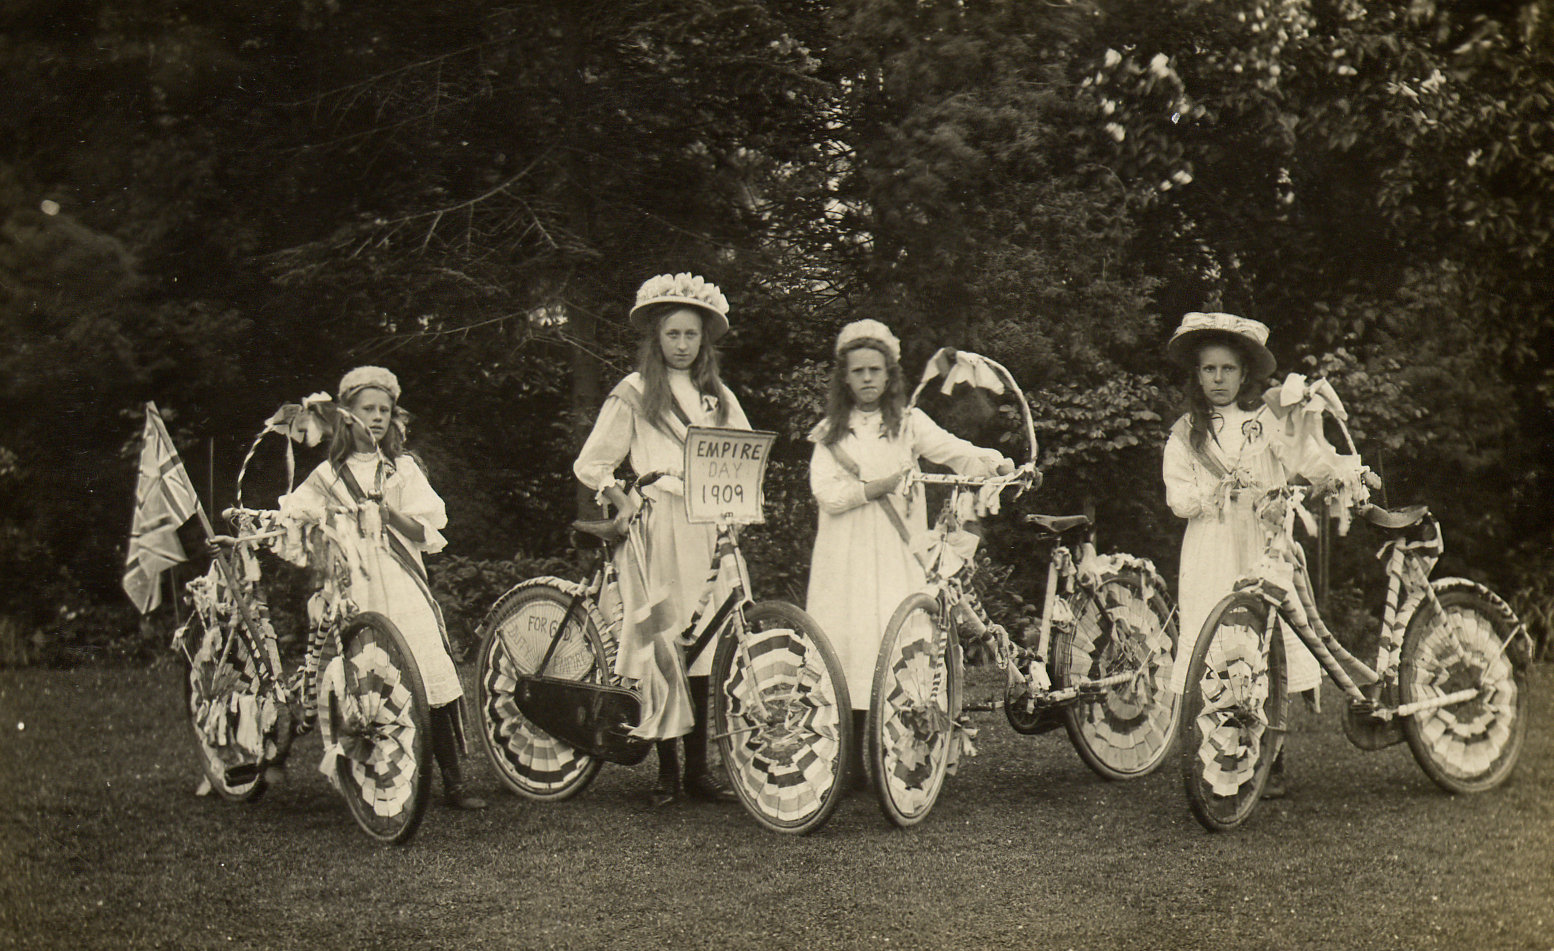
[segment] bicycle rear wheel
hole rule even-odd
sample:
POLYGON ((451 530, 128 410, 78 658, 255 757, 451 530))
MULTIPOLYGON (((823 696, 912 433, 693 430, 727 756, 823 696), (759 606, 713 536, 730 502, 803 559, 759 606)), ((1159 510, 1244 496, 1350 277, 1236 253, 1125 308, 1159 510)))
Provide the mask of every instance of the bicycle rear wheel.
POLYGON ((766 828, 790 834, 806 834, 826 823, 844 793, 852 740, 850 701, 842 667, 818 624, 805 611, 785 602, 763 601, 743 612, 745 629, 724 633, 719 639, 711 670, 713 731, 733 788, 749 813, 766 828))
MULTIPOLYGON (((601 761, 556 739, 526 718, 516 704, 517 675, 536 672, 558 626, 565 616, 573 596, 547 580, 535 580, 520 586, 498 602, 480 625, 485 632, 479 653, 478 692, 483 747, 503 783, 516 794, 539 801, 563 801, 583 791, 599 772, 601 761)), ((563 634, 546 668, 546 675, 593 683, 607 683, 611 668, 599 631, 601 622, 591 602, 584 601, 563 634)))
POLYGON ((938 603, 925 593, 915 593, 902 602, 888 623, 881 645, 874 676, 868 728, 873 781, 883 813, 895 824, 904 828, 921 822, 934 807, 942 788, 954 748, 960 704, 961 668, 959 651, 949 631, 938 623, 938 603))
POLYGON ((360 827, 372 838, 389 843, 405 843, 415 832, 423 818, 430 793, 431 748, 429 726, 429 707, 421 675, 409 648, 396 626, 382 614, 363 612, 346 622, 341 632, 342 655, 331 660, 320 687, 319 714, 328 774, 360 827))
POLYGON ((1102 778, 1113 781, 1138 778, 1154 772, 1165 760, 1173 743, 1179 706, 1170 684, 1177 627, 1165 594, 1133 568, 1105 573, 1094 596, 1080 589, 1073 624, 1056 639, 1054 647, 1053 685, 1060 689, 1082 681, 1094 681, 1120 674, 1133 673, 1133 679, 1108 687, 1097 698, 1082 697, 1063 707, 1062 715, 1069 738, 1083 761, 1102 778))
POLYGON ((257 661, 238 626, 235 604, 227 603, 225 612, 219 605, 214 611, 224 620, 210 625, 202 613, 192 615, 184 635, 186 645, 192 640, 196 648, 182 671, 185 706, 203 771, 213 791, 228 801, 253 802, 266 790, 262 769, 266 747, 273 747, 279 712, 272 698, 262 691, 257 661))
POLYGON ((1271 767, 1282 746, 1286 724, 1287 700, 1284 647, 1276 610, 1256 594, 1240 593, 1225 597, 1210 614, 1187 667, 1181 724, 1183 778, 1192 812, 1209 831, 1230 831, 1247 820, 1257 805, 1271 767))
POLYGON ((1449 587, 1439 593, 1440 612, 1426 600, 1408 622, 1401 648, 1398 694, 1405 705, 1475 687, 1478 696, 1402 718, 1402 727, 1415 760, 1434 783, 1450 793, 1481 793, 1501 784, 1513 771, 1525 740, 1530 699, 1527 672, 1501 649, 1516 628, 1515 618, 1499 599, 1465 582, 1457 589, 1449 587))

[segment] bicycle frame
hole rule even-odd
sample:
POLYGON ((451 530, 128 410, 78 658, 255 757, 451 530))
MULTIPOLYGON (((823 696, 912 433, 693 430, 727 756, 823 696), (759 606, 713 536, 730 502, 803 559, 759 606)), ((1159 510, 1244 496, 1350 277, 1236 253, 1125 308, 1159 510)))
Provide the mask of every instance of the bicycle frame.
MULTIPOLYGON (((737 544, 737 533, 732 525, 719 524, 714 554, 702 601, 687 627, 676 637, 676 643, 686 649, 685 664, 688 670, 729 626, 730 618, 750 603, 747 594, 749 589, 748 572, 737 544), (733 556, 739 572, 733 587, 714 611, 709 621, 703 626, 700 621, 718 575, 725 552, 733 556)), ((534 673, 522 677, 542 678, 568 627, 590 601, 598 603, 608 585, 614 581, 615 571, 608 544, 601 544, 600 564, 588 585, 578 587, 552 635, 547 649, 534 673)), ((633 520, 633 531, 643 511, 644 507, 633 520)))
MULTIPOLYGON (((1269 540, 1269 558, 1259 576, 1238 583, 1238 589, 1254 591, 1266 601, 1312 653, 1332 681, 1363 711, 1382 721, 1414 715, 1469 700, 1481 693, 1482 685, 1407 704, 1395 705, 1403 633, 1413 612, 1403 608, 1427 602, 1437 611, 1443 610, 1429 578, 1441 549, 1440 525, 1426 513, 1420 523, 1426 527, 1424 541, 1406 542, 1400 537, 1388 541, 1379 555, 1386 557, 1387 593, 1374 670, 1343 647, 1325 623, 1315 601, 1304 551, 1294 538, 1294 520, 1316 494, 1310 486, 1285 486, 1270 491, 1262 501, 1265 508, 1284 503, 1279 527, 1269 540), (1286 566, 1290 584, 1269 576, 1268 563, 1286 566)), ((1504 653, 1520 630, 1513 630, 1500 647, 1504 653)))

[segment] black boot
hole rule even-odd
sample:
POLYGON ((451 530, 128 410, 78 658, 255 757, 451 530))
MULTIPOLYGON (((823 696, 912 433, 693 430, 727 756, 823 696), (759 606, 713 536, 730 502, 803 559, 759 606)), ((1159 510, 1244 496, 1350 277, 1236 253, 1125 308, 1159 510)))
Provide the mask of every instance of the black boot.
POLYGON ((455 722, 457 700, 431 709, 430 721, 431 743, 434 756, 441 770, 445 803, 454 808, 472 810, 487 808, 487 801, 465 791, 462 775, 459 746, 455 722))
POLYGON ((657 753, 659 770, 657 780, 649 795, 650 804, 655 807, 667 805, 677 800, 681 794, 680 775, 675 739, 666 739, 656 741, 655 748, 657 753))
POLYGON ((737 801, 737 794, 709 769, 707 724, 709 711, 707 706, 709 677, 692 677, 688 680, 694 712, 694 724, 690 733, 685 736, 686 759, 684 777, 684 787, 687 795, 698 800, 728 802, 737 801))
POLYGON ((1284 750, 1282 749, 1271 766, 1260 798, 1269 800, 1282 799, 1287 795, 1287 784, 1285 770, 1285 757, 1284 750))
POLYGON ((855 792, 863 792, 869 790, 871 785, 866 765, 867 757, 867 711, 853 710, 852 731, 853 748, 849 764, 849 788, 855 792))

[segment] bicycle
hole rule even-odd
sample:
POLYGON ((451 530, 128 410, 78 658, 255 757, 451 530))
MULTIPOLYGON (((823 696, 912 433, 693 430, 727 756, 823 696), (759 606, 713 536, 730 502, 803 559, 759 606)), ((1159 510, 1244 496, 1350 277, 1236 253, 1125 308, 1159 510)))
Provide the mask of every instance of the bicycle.
POLYGON ((936 803, 946 776, 970 745, 966 712, 1002 708, 1013 730, 1030 736, 1063 725, 1082 761, 1105 780, 1125 780, 1150 774, 1165 760, 1174 735, 1176 706, 1169 681, 1176 636, 1175 608, 1151 562, 1127 554, 1098 555, 1090 517, 1027 516, 1050 548, 1045 596, 1035 645, 1017 643, 1003 626, 989 620, 973 589, 975 538, 961 528, 980 503, 989 508, 1004 488, 1015 487, 1017 495, 1041 484, 1033 424, 1024 394, 1004 366, 980 355, 946 349, 935 355, 909 402, 914 407, 925 386, 943 372, 949 381, 987 379, 976 367, 985 367, 1018 399, 1031 459, 1009 475, 980 478, 912 472, 911 482, 949 486, 950 494, 929 536, 926 589, 906 597, 888 622, 875 669, 868 724, 871 777, 884 814, 902 828, 923 821, 936 803), (995 664, 1006 673, 1004 696, 979 705, 963 703, 963 645, 973 640, 991 644, 995 664))
MULTIPOLYGON (((652 743, 630 733, 641 717, 642 700, 635 687, 615 673, 621 624, 619 584, 612 555, 618 544, 644 545, 643 519, 652 499, 643 499, 624 537, 610 520, 573 522, 575 546, 597 548, 596 565, 584 584, 549 576, 525 580, 500 597, 480 625, 479 698, 484 746, 503 783, 518 795, 541 801, 565 800, 585 790, 605 761, 629 766, 642 761, 652 743)), ((804 610, 783 601, 751 602, 748 572, 738 545, 739 521, 720 515, 710 574, 697 613, 678 638, 686 670, 712 646, 710 724, 732 785, 745 809, 766 829, 803 835, 825 824, 845 791, 844 773, 851 747, 851 710, 842 669, 824 633, 804 610), (710 614, 718 589, 727 589, 710 614)), ((698 471, 686 460, 686 497, 699 495, 698 471)), ((690 427, 693 441, 701 433, 752 436, 738 431, 690 427)), ((650 473, 635 484, 638 491, 661 476, 650 473)))
MULTIPOLYGON (((307 402, 282 406, 251 445, 238 477, 237 504, 222 513, 236 534, 217 535, 201 508, 199 515, 212 547, 212 567, 185 586, 192 613, 174 633, 172 647, 186 659, 185 706, 207 783, 223 800, 256 802, 268 786, 267 770, 285 763, 294 738, 319 726, 325 747, 320 769, 341 794, 357 824, 372 838, 389 843, 406 843, 421 823, 430 791, 429 708, 421 675, 405 640, 392 621, 380 613, 358 611, 350 596, 353 573, 342 533, 372 530, 368 509, 331 511, 322 523, 303 525, 275 511, 242 506, 243 477, 262 439, 274 431, 302 440, 309 425, 325 431, 349 415, 314 397, 307 402), (257 552, 266 548, 288 560, 309 562, 323 581, 307 605, 311 626, 301 666, 287 672, 263 595, 257 552)), ((288 494, 294 472, 291 444, 287 442, 288 494)))
POLYGON ((1360 749, 1378 750, 1406 741, 1416 762, 1433 782, 1450 793, 1480 793, 1500 785, 1513 770, 1525 738, 1532 639, 1507 603, 1487 588, 1466 578, 1429 578, 1443 550, 1441 528, 1424 504, 1391 511, 1369 503, 1369 492, 1382 484, 1361 462, 1345 421, 1345 413, 1330 385, 1295 376, 1264 398, 1283 415, 1298 413, 1306 432, 1298 459, 1314 461, 1306 483, 1280 486, 1263 493, 1256 506, 1268 535, 1264 558, 1210 613, 1187 669, 1184 701, 1182 763, 1184 785, 1193 814, 1210 831, 1235 830, 1251 816, 1286 737, 1288 710, 1283 629, 1293 631, 1347 698, 1344 734, 1360 749), (1339 515, 1341 533, 1353 514, 1392 534, 1381 550, 1388 584, 1374 668, 1352 655, 1335 637, 1319 613, 1303 549, 1294 536, 1296 520, 1315 533, 1314 502, 1339 515), (1324 414, 1335 420, 1348 452, 1340 456, 1320 433, 1324 414))

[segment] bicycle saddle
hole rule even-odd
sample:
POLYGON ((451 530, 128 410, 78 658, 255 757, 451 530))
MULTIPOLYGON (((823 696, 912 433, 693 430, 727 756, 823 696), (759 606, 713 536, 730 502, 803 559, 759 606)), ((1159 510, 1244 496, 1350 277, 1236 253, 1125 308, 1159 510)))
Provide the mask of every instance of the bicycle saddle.
POLYGON ((1052 516, 1032 514, 1025 517, 1026 522, 1036 525, 1041 530, 1048 533, 1060 535, 1078 528, 1087 527, 1092 523, 1087 515, 1067 516, 1052 516))
POLYGON ((1395 510, 1388 510, 1375 505, 1368 505, 1360 512, 1363 518, 1376 526, 1386 529, 1395 530, 1407 528, 1418 524, 1428 513, 1428 507, 1422 503, 1395 510))
POLYGON ((617 531, 613 519, 600 519, 596 520, 577 520, 570 525, 574 531, 596 537, 608 543, 618 542, 626 536, 617 531))

